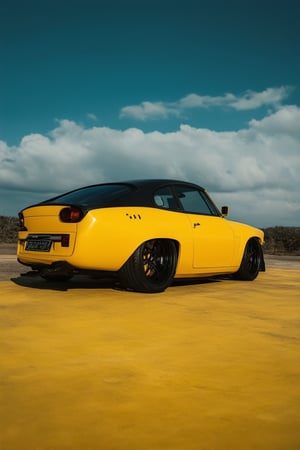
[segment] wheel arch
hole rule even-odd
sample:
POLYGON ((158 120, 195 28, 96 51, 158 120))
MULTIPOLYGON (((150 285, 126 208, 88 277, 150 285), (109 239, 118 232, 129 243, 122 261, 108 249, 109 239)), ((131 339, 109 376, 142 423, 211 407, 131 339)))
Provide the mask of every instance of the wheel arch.
POLYGON ((126 261, 121 265, 123 266, 127 262, 136 251, 139 247, 148 242, 152 240, 156 240, 171 241, 175 244, 177 255, 177 264, 180 252, 180 243, 177 239, 168 237, 152 236, 154 237, 149 237, 146 239, 138 243, 138 244, 131 253, 128 257, 126 261))
POLYGON ((259 244, 260 256, 260 264, 259 271, 265 272, 264 271, 266 270, 265 265, 264 255, 263 251, 263 247, 262 247, 264 242, 262 238, 259 236, 251 236, 247 241, 244 248, 245 250, 249 242, 254 241, 258 243, 259 244))

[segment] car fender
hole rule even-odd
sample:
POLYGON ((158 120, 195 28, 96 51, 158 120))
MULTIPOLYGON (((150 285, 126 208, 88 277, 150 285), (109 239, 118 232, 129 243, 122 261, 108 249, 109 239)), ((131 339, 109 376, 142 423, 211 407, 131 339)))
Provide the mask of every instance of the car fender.
POLYGON ((236 237, 236 241, 238 244, 236 250, 236 259, 238 266, 240 266, 244 253, 247 244, 249 240, 254 238, 258 240, 261 246, 261 271, 265 270, 263 251, 264 237, 264 233, 261 229, 248 225, 233 221, 229 221, 232 228, 236 237))
POLYGON ((95 268, 99 270, 119 270, 122 266, 140 245, 150 239, 171 239, 177 242, 181 264, 190 264, 193 249, 191 228, 188 219, 185 214, 156 208, 140 207, 117 207, 113 208, 101 208, 89 211, 84 218, 78 225, 77 236, 74 252, 69 262, 76 267, 87 268, 95 268), (186 251, 183 255, 180 251, 182 244, 186 251))

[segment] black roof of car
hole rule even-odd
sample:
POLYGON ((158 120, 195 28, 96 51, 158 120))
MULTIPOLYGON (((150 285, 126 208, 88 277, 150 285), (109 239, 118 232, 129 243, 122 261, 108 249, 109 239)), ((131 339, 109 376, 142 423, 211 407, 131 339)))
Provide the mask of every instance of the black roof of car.
POLYGON ((179 185, 204 190, 203 188, 193 183, 171 179, 137 179, 135 180, 119 181, 96 184, 82 187, 51 198, 39 203, 39 205, 76 205, 81 207, 86 210, 102 207, 129 206, 141 206, 158 207, 154 201, 154 193, 157 189, 169 186, 179 185))
MULTIPOLYGON (((124 206, 130 206, 153 206, 158 207, 154 203, 153 194, 157 189, 165 187, 177 185, 181 185, 193 187, 204 191, 204 188, 197 185, 189 182, 171 179, 138 179, 129 181, 119 182, 122 184, 129 185, 134 187, 137 189, 131 195, 123 197, 124 202, 124 206), (131 201, 130 203, 126 203, 126 201, 131 201)), ((112 184, 118 184, 117 182, 112 184)))
MULTIPOLYGON (((136 179, 134 180, 122 181, 119 183, 132 184, 138 186, 143 186, 148 187, 155 188, 166 185, 182 184, 187 185, 193 186, 202 189, 200 190, 204 190, 204 188, 196 184, 189 182, 181 180, 171 179, 136 179)), ((120 182, 116 182, 112 184, 116 184, 120 182)), ((108 183, 104 183, 102 184, 106 184, 108 183)))
POLYGON ((135 186, 139 188, 143 189, 144 192, 148 190, 152 192, 151 193, 155 190, 161 187, 173 185, 183 185, 197 188, 203 191, 204 191, 204 188, 196 184, 190 182, 172 179, 137 179, 133 180, 130 180, 111 183, 102 183, 105 184, 126 184, 135 186))

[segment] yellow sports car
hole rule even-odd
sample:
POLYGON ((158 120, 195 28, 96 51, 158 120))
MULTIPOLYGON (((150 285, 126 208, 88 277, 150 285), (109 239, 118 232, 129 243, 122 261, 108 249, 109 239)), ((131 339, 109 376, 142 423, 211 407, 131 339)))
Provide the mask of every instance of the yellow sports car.
POLYGON ((80 188, 24 209, 19 213, 20 227, 18 243, 18 261, 39 272, 42 277, 49 280, 66 280, 81 272, 103 275, 111 272, 118 277, 122 287, 136 291, 153 293, 165 290, 175 279, 205 277, 224 274, 232 274, 235 279, 253 281, 260 271, 264 271, 265 267, 262 247, 265 237, 261 230, 247 225, 230 221, 225 218, 228 208, 224 206, 220 212, 205 190, 195 184, 172 180, 156 180, 151 179, 133 181, 99 184, 80 188))

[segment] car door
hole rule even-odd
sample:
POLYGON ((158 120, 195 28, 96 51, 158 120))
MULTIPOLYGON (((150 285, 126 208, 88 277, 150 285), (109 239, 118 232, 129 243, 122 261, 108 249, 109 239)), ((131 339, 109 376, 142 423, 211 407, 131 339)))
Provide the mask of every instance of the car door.
POLYGON ((204 191, 190 186, 178 185, 174 187, 182 209, 188 216, 193 236, 193 245, 194 249, 193 258, 193 268, 204 268, 221 270, 232 265, 235 245, 234 235, 229 223, 222 217, 213 203, 204 191))

